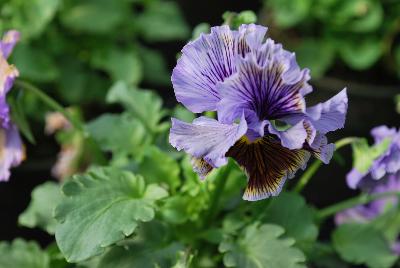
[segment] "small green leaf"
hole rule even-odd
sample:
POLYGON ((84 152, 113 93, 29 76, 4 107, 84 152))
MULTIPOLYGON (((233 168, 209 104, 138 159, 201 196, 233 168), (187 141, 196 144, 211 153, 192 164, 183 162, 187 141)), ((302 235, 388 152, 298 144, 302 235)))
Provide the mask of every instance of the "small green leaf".
POLYGON ((102 258, 97 268, 112 268, 116 267, 121 268, 129 268, 133 267, 148 268, 152 268, 156 267, 163 268, 171 267, 176 259, 178 253, 183 249, 182 245, 176 242, 171 242, 166 239, 168 230, 162 223, 155 221, 146 224, 142 224, 138 230, 137 236, 127 241, 121 246, 115 246, 108 252, 102 258))
POLYGON ((95 70, 91 69, 84 64, 78 61, 71 56, 65 55, 59 61, 63 63, 60 66, 60 71, 63 75, 59 77, 58 82, 57 93, 61 96, 63 100, 72 105, 75 105, 79 103, 92 103, 94 102, 102 104, 104 101, 104 97, 111 83, 109 78, 95 70))
POLYGON ((134 157, 135 159, 139 159, 143 156, 144 150, 150 143, 149 136, 143 124, 137 119, 125 113, 126 114, 104 114, 97 118, 87 124, 87 130, 99 145, 102 150, 113 153, 113 157, 126 156, 134 157))
POLYGON ((95 67, 104 70, 111 76, 114 81, 123 81, 129 85, 137 85, 141 81, 143 73, 142 70, 142 65, 139 57, 136 52, 132 49, 128 50, 113 48, 106 47, 106 48, 98 50, 92 53, 91 64, 95 67))
POLYGON ((0 242, 0 267, 5 268, 50 268, 50 260, 48 255, 41 249, 39 245, 32 241, 28 242, 21 239, 15 239, 11 244, 4 242, 0 242))
POLYGON ((295 242, 293 238, 280 238, 284 233, 284 229, 277 225, 268 224, 260 225, 256 223, 246 227, 238 236, 237 240, 228 237, 219 245, 219 251, 225 254, 223 259, 225 266, 230 267, 253 268, 261 268, 265 267, 276 268, 299 268, 304 267, 305 256, 302 252, 293 246, 295 242))
POLYGON ((310 0, 295 1, 289 0, 271 0, 266 3, 273 9, 273 16, 275 21, 277 25, 283 28, 288 28, 294 26, 299 23, 303 20, 309 15, 313 2, 310 0))
POLYGON ((132 234, 140 222, 147 222, 153 219, 155 214, 155 201, 167 196, 167 191, 153 184, 146 186, 143 177, 134 176, 132 173, 111 168, 95 168, 87 173, 75 176, 63 186, 63 192, 66 196, 62 202, 56 207, 55 216, 59 223, 56 229, 56 240, 61 251, 69 262, 78 262, 100 254, 109 246, 132 234))
POLYGON ((210 32, 210 28, 211 28, 209 24, 207 23, 201 23, 197 25, 196 25, 193 30, 192 33, 192 40, 197 39, 202 33, 206 34, 210 32))
POLYGON ((15 48, 12 55, 13 63, 17 66, 20 73, 21 77, 36 81, 37 82, 49 82, 53 81, 58 78, 59 74, 56 64, 53 57, 42 47, 36 47, 23 43, 19 43, 15 48))
MULTIPOLYGON (((399 78, 400 76, 400 45, 398 45, 395 49, 394 53, 394 57, 396 64, 397 74, 399 78)), ((400 114, 400 106, 399 102, 400 104, 399 97, 397 100, 398 108, 399 109, 397 109, 400 114)))
POLYGON ((360 224, 352 223, 350 224, 344 224, 339 226, 334 232, 332 236, 333 244, 335 249, 344 260, 356 264, 364 264, 372 268, 388 268, 392 266, 398 258, 391 250, 387 242, 384 238, 381 232, 380 232, 368 224, 360 224))
POLYGON ((37 37, 41 34, 46 27, 51 21, 56 13, 60 5, 61 0, 31 0, 29 1, 8 1, 2 2, 2 8, 5 12, 6 9, 10 16, 8 21, 7 16, 1 16, 3 21, 4 19, 5 29, 18 29, 22 34, 22 39, 29 39, 37 37))
POLYGON ((323 243, 317 242, 313 244, 312 250, 309 251, 309 254, 307 254, 307 258, 308 262, 312 263, 311 267, 332 268, 350 268, 350 266, 342 260, 340 258, 331 245, 327 243, 323 243))
POLYGON ((398 206, 393 206, 393 203, 388 200, 393 199, 395 199, 393 201, 397 199, 397 197, 388 198, 387 203, 386 211, 383 214, 371 221, 371 225, 372 225, 377 229, 381 231, 387 240, 393 243, 396 242, 399 236, 400 232, 400 212, 398 206))
POLYGON ((276 224, 281 226, 286 230, 286 235, 295 239, 296 241, 296 246, 305 246, 313 244, 317 238, 318 234, 318 228, 314 222, 314 213, 312 209, 308 207, 303 197, 294 193, 283 192, 277 197, 272 199, 269 206, 265 210, 264 218, 266 222, 276 224))
POLYGON ((147 48, 141 45, 138 49, 140 58, 143 66, 143 76, 144 80, 152 85, 170 85, 170 72, 168 68, 167 63, 163 56, 159 51, 147 48))
POLYGON ((178 252, 178 259, 177 261, 172 268, 188 268, 192 267, 192 263, 194 256, 194 254, 192 254, 188 251, 190 250, 188 250, 184 251, 178 252))
POLYGON ((383 51, 382 40, 372 37, 367 37, 360 40, 357 38, 344 38, 344 36, 339 44, 338 42, 338 47, 339 53, 344 62, 354 69, 359 70, 364 70, 370 67, 381 57, 383 51))
POLYGON ((129 16, 129 6, 123 1, 93 0, 73 0, 66 4, 60 16, 62 24, 68 28, 77 31, 92 33, 106 33, 111 31, 114 29, 129 16))
POLYGON ((239 13, 233 12, 228 11, 224 13, 222 17, 224 21, 224 24, 228 24, 231 28, 235 29, 239 28, 241 24, 247 24, 256 23, 257 19, 257 15, 252 11, 250 10, 246 10, 239 13))
POLYGON ((62 196, 61 197, 60 187, 57 183, 53 182, 47 182, 43 184, 36 187, 31 194, 32 198, 31 202, 26 210, 19 216, 18 220, 19 224, 30 228, 39 227, 51 234, 54 234, 56 225, 57 223, 53 216, 54 210, 56 206, 61 200, 62 196))
POLYGON ((172 116, 183 121, 188 122, 192 122, 195 118, 195 114, 189 111, 184 107, 180 105, 176 105, 172 112, 172 116))
POLYGON ((146 149, 144 156, 142 160, 139 164, 138 173, 143 176, 147 183, 156 183, 167 184, 168 188, 174 193, 177 188, 181 184, 179 174, 180 176, 180 168, 177 162, 167 154, 156 147, 152 146, 146 149))
POLYGON ((141 90, 127 86, 124 82, 120 81, 120 82, 115 83, 109 91, 107 97, 107 103, 119 103, 123 105, 127 111, 137 118, 146 126, 147 130, 153 132, 157 132, 159 129, 159 123, 161 119, 164 115, 164 111, 162 109, 162 102, 161 98, 151 91, 147 90, 141 90))
POLYGON ((335 52, 334 48, 329 40, 317 39, 313 39, 309 38, 302 41, 299 47, 296 48, 296 55, 298 60, 301 67, 310 69, 313 79, 322 77, 332 64, 333 64, 334 60, 335 52))
POLYGON ((374 160, 384 153, 388 148, 390 144, 390 139, 385 139, 380 143, 376 145, 370 147, 367 140, 365 138, 361 138, 356 141, 352 143, 353 155, 353 164, 354 168, 358 170, 359 172, 364 173, 368 171, 372 164, 374 160))
POLYGON ((169 1, 155 1, 149 3, 144 12, 143 12, 136 18, 135 23, 143 37, 148 41, 154 42, 161 41, 167 41, 177 39, 185 39, 189 37, 190 31, 178 6, 175 2, 169 1))
POLYGON ((20 102, 17 101, 12 98, 8 98, 8 104, 10 105, 11 109, 11 114, 12 120, 18 127, 18 128, 24 136, 26 138, 27 138, 30 143, 35 144, 36 142, 29 124, 24 111, 20 102))
POLYGON ((341 2, 328 18, 330 25, 334 30, 339 31, 348 31, 358 33, 363 33, 376 31, 382 23, 384 14, 383 10, 382 5, 380 1, 374 0, 352 0, 350 1, 345 1, 341 2))

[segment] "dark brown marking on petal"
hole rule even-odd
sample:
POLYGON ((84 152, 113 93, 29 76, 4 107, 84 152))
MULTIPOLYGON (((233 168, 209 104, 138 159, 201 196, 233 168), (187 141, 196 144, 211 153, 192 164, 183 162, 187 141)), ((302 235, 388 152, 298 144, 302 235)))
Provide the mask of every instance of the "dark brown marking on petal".
POLYGON ((286 178, 292 176, 297 170, 305 165, 309 158, 310 153, 302 149, 294 150, 290 150, 282 146, 279 141, 275 140, 271 137, 267 136, 251 142, 248 138, 244 136, 228 151, 227 156, 234 158, 245 171, 248 178, 248 184, 243 197, 245 200, 254 201, 276 195, 279 193, 286 178))
POLYGON ((202 158, 191 157, 191 163, 194 171, 203 179, 212 171, 213 167, 209 164, 202 158))

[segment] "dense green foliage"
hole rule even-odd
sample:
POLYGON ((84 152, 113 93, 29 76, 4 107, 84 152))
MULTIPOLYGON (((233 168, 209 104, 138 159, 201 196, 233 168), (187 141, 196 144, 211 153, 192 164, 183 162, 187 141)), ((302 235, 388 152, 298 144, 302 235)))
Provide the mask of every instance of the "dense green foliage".
POLYGON ((295 50, 302 66, 310 68, 314 78, 319 77, 332 68, 334 63, 339 60, 343 62, 350 68, 356 70, 367 70, 378 64, 387 70, 388 74, 400 74, 400 59, 399 55, 400 45, 396 41, 396 37, 400 31, 400 2, 388 0, 332 0, 328 1, 310 0, 300 0, 296 1, 286 0, 264 0, 266 17, 273 22, 274 27, 272 31, 278 33, 285 42, 295 50))
MULTIPOLYGON (((180 107, 166 108, 160 96, 152 90, 141 88, 142 84, 169 87, 170 73, 160 52, 149 47, 151 43, 190 39, 210 30, 207 23, 200 24, 191 33, 175 2, 156 0, 12 0, 0 2, 0 30, 15 28, 22 32, 22 41, 16 48, 11 60, 20 70, 21 78, 35 83, 63 103, 76 107, 66 110, 78 123, 56 130, 56 138, 64 151, 72 150, 73 155, 60 176, 61 182, 47 182, 34 188, 31 203, 19 217, 19 225, 30 228, 39 228, 55 236, 55 243, 41 248, 36 242, 17 239, 11 242, 0 242, 0 268, 43 268, 214 267, 269 268, 342 267, 363 264, 373 268, 390 268, 399 258, 389 249, 400 233, 399 206, 391 207, 373 222, 341 225, 326 239, 319 239, 320 229, 326 227, 326 220, 339 210, 318 210, 292 188, 284 189, 279 196, 257 202, 245 202, 240 197, 246 183, 246 176, 236 164, 230 161, 226 167, 213 171, 204 182, 193 172, 189 157, 172 149, 168 143, 169 117, 173 116, 189 122, 195 116, 180 107), (87 123, 84 119, 86 110, 80 108, 96 103, 115 111, 98 115, 87 123)), ((368 69, 380 60, 389 57, 400 65, 400 49, 389 40, 398 30, 400 5, 394 1, 363 0, 295 1, 267 0, 266 6, 277 26, 283 29, 294 29, 303 35, 301 41, 293 43, 302 64, 310 68, 315 76, 321 76, 330 68, 338 55, 351 69, 368 69)), ((18 86, 12 96, 14 118, 27 140, 35 141, 25 118, 40 115, 45 110, 31 94, 20 94, 18 86)), ((371 147, 364 138, 352 142, 355 167, 362 171, 368 170, 372 162, 387 149, 387 142, 371 147)), ((223 16, 224 23, 233 27, 257 21, 255 13, 247 11, 239 14, 227 11, 223 16)), ((339 203, 341 209, 366 201, 339 203)))

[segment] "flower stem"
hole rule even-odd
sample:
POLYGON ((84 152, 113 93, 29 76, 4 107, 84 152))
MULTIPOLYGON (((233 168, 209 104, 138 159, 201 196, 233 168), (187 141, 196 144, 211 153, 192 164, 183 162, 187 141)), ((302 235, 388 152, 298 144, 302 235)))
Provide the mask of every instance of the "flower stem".
POLYGON ((218 210, 219 204, 220 199, 223 194, 223 192, 231 170, 231 165, 229 162, 220 172, 219 176, 217 179, 215 189, 212 194, 211 199, 210 207, 207 214, 205 215, 204 222, 204 226, 208 225, 212 222, 216 215, 218 210))
POLYGON ((346 209, 354 207, 358 205, 363 205, 371 202, 376 200, 388 197, 396 196, 400 197, 400 192, 386 192, 382 193, 378 193, 369 195, 364 193, 358 196, 338 203, 320 210, 317 213, 317 218, 322 221, 323 220, 337 213, 346 209))
MULTIPOLYGON (((308 183, 313 176, 318 170, 322 164, 321 160, 316 160, 304 173, 299 180, 295 187, 293 191, 298 193, 302 191, 303 189, 308 183)), ((353 143, 354 141, 358 139, 359 138, 353 137, 347 137, 337 141, 335 144, 336 146, 336 150, 340 149, 346 145, 353 143)))
POLYGON ((45 103, 51 108, 60 113, 71 122, 75 129, 82 131, 84 130, 84 129, 80 121, 79 121, 74 117, 61 105, 41 90, 28 82, 20 80, 16 80, 15 85, 21 88, 29 91, 35 95, 45 103))

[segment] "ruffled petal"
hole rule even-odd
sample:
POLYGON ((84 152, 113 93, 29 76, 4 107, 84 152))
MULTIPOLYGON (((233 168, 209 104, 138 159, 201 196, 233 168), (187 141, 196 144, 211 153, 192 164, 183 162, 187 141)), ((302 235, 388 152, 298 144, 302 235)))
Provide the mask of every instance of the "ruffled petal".
POLYGON ((241 138, 228 152, 226 155, 235 159, 238 163, 245 171, 248 178, 248 184, 243 197, 244 200, 253 201, 264 199, 271 196, 275 196, 279 194, 286 179, 292 177, 298 169, 305 166, 311 154, 305 150, 290 150, 282 146, 279 141, 275 140, 272 137, 266 136, 253 142, 245 137, 241 138))
POLYGON ((253 49, 256 49, 261 43, 266 33, 267 28, 253 24, 249 25, 242 25, 238 31, 231 31, 228 26, 213 27, 210 34, 202 35, 194 41, 187 44, 182 51, 182 55, 173 71, 172 80, 177 100, 193 112, 198 113, 205 111, 209 111, 216 110, 216 104, 220 99, 220 95, 216 85, 224 80, 236 72, 235 59, 236 55, 244 55, 253 49))
POLYGON ((18 31, 12 30, 5 33, 2 40, 0 42, 0 51, 2 54, 4 58, 8 58, 12 51, 15 45, 19 40, 20 38, 20 34, 18 31))
POLYGON ((243 117, 239 124, 234 124, 230 125, 222 124, 217 121, 216 120, 204 117, 200 117, 195 119, 192 124, 183 122, 172 117, 172 126, 170 132, 169 140, 170 144, 178 150, 184 150, 184 151, 197 159, 202 159, 213 167, 219 167, 226 164, 227 160, 225 156, 226 152, 234 145, 236 141, 240 139, 247 131, 247 124, 243 117))
POLYGON ((309 76, 308 70, 300 70, 295 62, 293 54, 285 53, 283 49, 279 49, 275 52, 271 52, 270 59, 266 61, 263 65, 260 65, 255 54, 249 53, 244 58, 240 57, 237 58, 237 65, 238 71, 230 77, 225 80, 219 87, 221 95, 221 100, 217 105, 218 118, 221 122, 228 123, 233 122, 244 111, 248 122, 278 119, 291 114, 305 113, 305 104, 304 95, 311 92, 311 88, 308 84, 309 76))
POLYGON ((358 169, 353 168, 346 176, 347 185, 352 189, 356 189, 359 185, 360 181, 364 178, 367 173, 362 173, 357 170, 358 169))
POLYGON ((19 74, 17 69, 13 66, 8 64, 5 58, 0 55, 0 127, 4 128, 8 127, 10 118, 9 117, 9 107, 7 103, 6 102, 6 95, 11 88, 15 79, 19 74))
POLYGON ((284 116, 282 120, 290 124, 295 124, 301 120, 307 119, 317 131, 323 134, 339 129, 344 127, 347 111, 348 105, 348 101, 347 92, 345 88, 336 95, 327 101, 308 108, 304 114, 300 113, 284 116))
POLYGON ((315 137, 313 141, 310 146, 310 151, 314 157, 315 157, 323 162, 323 163, 328 164, 332 158, 335 150, 335 144, 331 143, 329 144, 327 139, 325 135, 318 133, 315 137))
POLYGON ((395 144, 391 144, 388 151, 383 155, 374 161, 373 164, 370 169, 371 175, 374 179, 380 179, 387 173, 395 173, 400 170, 400 148, 395 144))
POLYGON ((23 161, 25 154, 21 139, 17 129, 14 125, 10 125, 9 129, 4 129, 0 128, 0 181, 7 181, 10 176, 10 169, 19 165, 23 161))
POLYGON ((375 144, 381 143, 384 139, 388 138, 392 138, 397 135, 397 131, 396 128, 389 128, 386 126, 382 125, 374 128, 371 130, 371 135, 373 136, 375 144))
POLYGON ((280 139, 282 146, 283 146, 289 149, 301 149, 308 135, 306 129, 305 129, 303 121, 300 121, 295 125, 286 130, 282 131, 278 130, 274 125, 270 124, 268 125, 268 129, 269 133, 276 135, 280 139))

